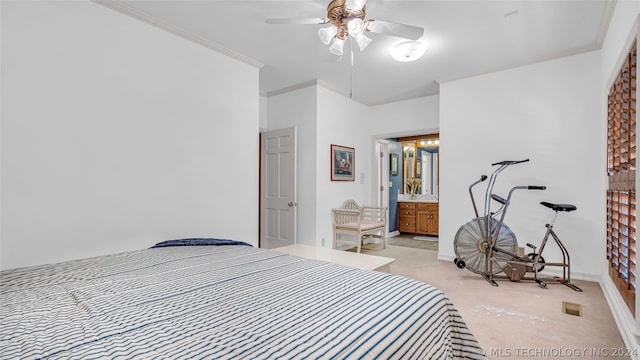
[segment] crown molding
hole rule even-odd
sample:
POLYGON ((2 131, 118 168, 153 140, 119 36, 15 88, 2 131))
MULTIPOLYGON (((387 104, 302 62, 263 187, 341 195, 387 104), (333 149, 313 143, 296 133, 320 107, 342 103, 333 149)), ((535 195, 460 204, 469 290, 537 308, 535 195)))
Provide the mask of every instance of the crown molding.
POLYGON ((93 2, 111 9, 123 14, 134 18, 148 24, 169 32, 182 38, 190 41, 240 61, 244 63, 259 69, 265 65, 254 59, 234 51, 200 36, 197 35, 177 26, 168 23, 131 7, 117 0, 90 0, 93 2))
POLYGON ((356 96, 355 97, 346 89, 339 88, 332 85, 322 80, 318 79, 317 80, 317 85, 322 87, 335 93, 351 99, 352 100, 367 106, 371 106, 372 104, 356 96))
POLYGON ((276 96, 279 95, 290 92, 317 85, 319 81, 320 80, 314 79, 312 80, 311 80, 296 84, 279 89, 268 91, 264 93, 266 97, 276 96))
POLYGON ((551 56, 544 56, 533 58, 525 62, 512 65, 512 66, 496 68, 491 70, 483 71, 471 72, 456 74, 435 79, 436 82, 439 86, 448 82, 460 80, 502 72, 505 71, 541 64, 547 62, 568 58, 569 57, 581 55, 601 50, 594 46, 596 45, 589 45, 583 47, 562 52, 562 53, 551 56))
POLYGON ((623 65, 626 60, 633 45, 633 43, 637 41, 640 30, 640 14, 639 14, 632 25, 629 33, 625 42, 623 46, 620 50, 617 61, 616 60, 615 65, 611 70, 611 72, 607 81, 605 84, 607 89, 611 88, 618 77, 623 65))
MULTIPOLYGON (((337 94, 350 98, 348 91, 339 88, 331 85, 326 82, 319 79, 314 79, 307 81, 303 82, 289 86, 283 88, 265 92, 260 95, 268 97, 275 96, 294 91, 313 86, 320 86, 337 94)), ((355 101, 367 106, 371 106, 372 105, 363 100, 356 97, 351 96, 351 100, 355 101)))
POLYGON ((610 0, 605 3, 605 9, 603 13, 597 38, 596 43, 598 49, 601 49, 603 45, 607 35, 617 2, 617 0, 610 0))

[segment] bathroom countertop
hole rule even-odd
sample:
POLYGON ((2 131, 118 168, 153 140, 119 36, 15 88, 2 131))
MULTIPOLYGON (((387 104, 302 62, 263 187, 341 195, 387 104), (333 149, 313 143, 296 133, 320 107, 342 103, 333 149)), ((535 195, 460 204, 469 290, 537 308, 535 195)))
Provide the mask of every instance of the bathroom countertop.
POLYGON ((417 199, 412 199, 410 198, 411 196, 407 194, 400 194, 399 193, 397 202, 406 202, 427 203, 438 203, 438 199, 435 196, 426 194, 417 195, 417 199))

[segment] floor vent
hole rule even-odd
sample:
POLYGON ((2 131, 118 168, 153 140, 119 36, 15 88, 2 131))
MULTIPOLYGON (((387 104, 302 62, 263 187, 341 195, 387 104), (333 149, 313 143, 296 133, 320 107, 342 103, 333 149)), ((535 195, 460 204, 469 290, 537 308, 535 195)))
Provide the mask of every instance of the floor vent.
POLYGON ((563 302, 563 313, 570 315, 577 316, 582 316, 582 307, 580 304, 567 302, 563 302))

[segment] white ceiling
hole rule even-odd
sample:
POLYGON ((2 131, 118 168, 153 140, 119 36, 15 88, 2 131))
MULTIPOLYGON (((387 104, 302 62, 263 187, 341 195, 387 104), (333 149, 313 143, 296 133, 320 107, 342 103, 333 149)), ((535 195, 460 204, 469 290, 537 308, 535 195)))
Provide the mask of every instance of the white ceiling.
POLYGON ((215 47, 221 47, 260 63, 260 92, 268 95, 317 80, 327 86, 344 94, 352 93, 353 99, 372 105, 436 94, 440 91, 437 83, 599 49, 601 45, 615 2, 603 0, 462 1, 458 0, 432 1, 368 0, 365 19, 376 19, 421 26, 426 30, 420 41, 427 45, 427 53, 416 62, 402 63, 393 61, 388 49, 404 39, 367 33, 374 41, 362 52, 354 48, 354 67, 350 68, 348 40, 345 44, 345 57, 339 61, 318 38, 317 33, 321 25, 268 25, 264 20, 271 17, 325 17, 328 0, 251 1, 181 0, 139 1, 121 0, 117 5, 120 11, 135 12, 137 17, 158 24, 215 47))

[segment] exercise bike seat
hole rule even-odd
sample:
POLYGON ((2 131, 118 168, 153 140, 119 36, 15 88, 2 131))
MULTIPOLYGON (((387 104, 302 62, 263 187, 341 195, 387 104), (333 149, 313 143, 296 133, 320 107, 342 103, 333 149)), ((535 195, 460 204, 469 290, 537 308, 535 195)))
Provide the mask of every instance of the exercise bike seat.
POLYGON ((576 210, 578 208, 574 205, 568 204, 557 204, 546 202, 541 202, 540 204, 555 211, 564 211, 568 212, 576 210))

